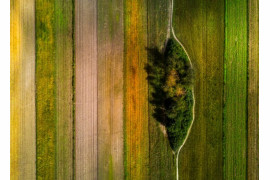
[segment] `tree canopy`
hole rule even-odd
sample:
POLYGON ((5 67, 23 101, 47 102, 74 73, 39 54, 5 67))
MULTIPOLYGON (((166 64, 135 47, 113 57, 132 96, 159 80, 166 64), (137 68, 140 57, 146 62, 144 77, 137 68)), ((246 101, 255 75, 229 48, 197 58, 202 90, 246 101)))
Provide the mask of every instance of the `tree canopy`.
POLYGON ((153 105, 154 109, 153 115, 156 120, 166 127, 166 130, 171 148, 176 152, 182 144, 187 134, 187 132, 191 124, 193 117, 193 95, 192 91, 193 77, 193 70, 187 56, 184 51, 182 47, 173 39, 169 39, 166 48, 164 52, 159 51, 158 48, 148 48, 149 59, 146 68, 148 75, 148 79, 150 87, 150 103, 153 105))

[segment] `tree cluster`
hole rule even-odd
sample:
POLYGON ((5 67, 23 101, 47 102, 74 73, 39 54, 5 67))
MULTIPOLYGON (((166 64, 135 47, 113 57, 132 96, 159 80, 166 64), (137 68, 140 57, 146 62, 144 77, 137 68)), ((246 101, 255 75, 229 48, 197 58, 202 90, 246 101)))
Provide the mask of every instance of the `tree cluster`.
POLYGON ((154 108, 153 117, 159 122, 166 127, 166 130, 171 148, 176 152, 184 141, 193 118, 193 112, 192 114, 193 106, 193 95, 192 91, 193 77, 193 70, 187 56, 181 46, 173 39, 169 39, 167 43, 166 48, 164 52, 159 51, 158 48, 148 48, 149 59, 146 68, 148 75, 148 79, 151 93, 150 102, 154 108))

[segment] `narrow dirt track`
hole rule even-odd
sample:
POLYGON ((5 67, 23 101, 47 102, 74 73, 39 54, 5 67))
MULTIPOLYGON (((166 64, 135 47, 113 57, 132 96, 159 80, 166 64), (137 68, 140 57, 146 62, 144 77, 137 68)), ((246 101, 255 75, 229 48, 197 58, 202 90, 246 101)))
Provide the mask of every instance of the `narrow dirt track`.
POLYGON ((97 96, 98 98, 97 89, 97 20, 97 0, 79 0, 75 2, 75 34, 76 32, 75 41, 76 54, 75 58, 76 68, 75 76, 76 86, 75 109, 76 107, 75 121, 76 119, 75 127, 76 143, 75 154, 76 166, 75 164, 76 172, 76 179, 94 180, 97 179, 97 96))

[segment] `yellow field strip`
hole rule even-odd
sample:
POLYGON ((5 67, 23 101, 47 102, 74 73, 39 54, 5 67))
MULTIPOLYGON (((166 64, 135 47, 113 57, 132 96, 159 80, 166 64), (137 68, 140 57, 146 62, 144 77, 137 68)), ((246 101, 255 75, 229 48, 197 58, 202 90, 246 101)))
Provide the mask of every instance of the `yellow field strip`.
POLYGON ((36 169, 35 165, 36 155, 36 148, 35 144, 36 140, 35 129, 35 19, 34 0, 11 0, 11 68, 10 72, 11 80, 11 134, 11 179, 35 179, 36 175, 36 169))

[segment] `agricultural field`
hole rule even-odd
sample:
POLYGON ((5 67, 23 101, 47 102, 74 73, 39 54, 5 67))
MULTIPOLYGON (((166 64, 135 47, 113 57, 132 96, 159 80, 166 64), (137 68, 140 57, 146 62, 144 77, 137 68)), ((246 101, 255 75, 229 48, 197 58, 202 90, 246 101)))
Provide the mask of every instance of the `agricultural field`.
POLYGON ((35 127, 36 125, 35 102, 35 26, 34 22, 35 14, 35 10, 34 1, 25 1, 13 0, 10 2, 11 8, 11 14, 10 18, 11 22, 11 30, 10 35, 11 39, 10 43, 10 58, 11 56, 10 65, 10 92, 11 96, 10 101, 10 121, 11 125, 10 136, 11 140, 10 147, 11 162, 10 167, 11 179, 36 179, 36 167, 35 163, 36 159, 36 131, 35 127), (28 4, 27 8, 24 7, 28 4))
POLYGON ((258 117, 259 74, 258 19, 258 0, 223 0, 217 1, 195 0, 98 0, 11 0, 11 156, 11 179, 45 179, 136 180, 152 179, 156 180, 239 179, 257 180, 259 172, 258 117))
POLYGON ((180 155, 180 165, 179 174, 182 179, 222 179, 223 175, 223 152, 222 148, 223 140, 223 87, 224 61, 224 16, 224 1, 216 1, 212 2, 196 0, 191 1, 175 1, 174 24, 176 34, 182 41, 187 50, 190 54, 191 61, 193 62, 195 71, 195 95, 196 99, 194 124, 188 140, 180 155))

